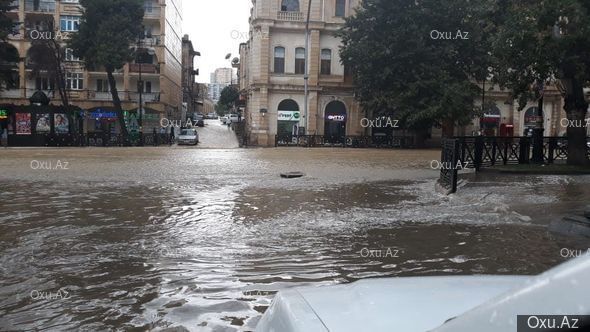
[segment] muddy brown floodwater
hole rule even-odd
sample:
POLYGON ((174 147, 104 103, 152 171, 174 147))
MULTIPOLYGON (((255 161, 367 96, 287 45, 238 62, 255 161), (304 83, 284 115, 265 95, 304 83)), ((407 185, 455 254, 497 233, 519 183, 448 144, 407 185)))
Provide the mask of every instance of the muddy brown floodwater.
POLYGON ((473 274, 537 274, 566 260, 562 249, 582 249, 590 246, 580 239, 558 236, 547 231, 548 223, 567 214, 581 212, 590 195, 590 176, 514 176, 469 175, 456 196, 443 196, 433 192, 437 172, 430 168, 430 162, 440 156, 439 151, 322 149, 234 149, 228 150, 181 148, 91 149, 0 149, 0 331, 60 330, 75 331, 141 331, 180 327, 193 331, 252 331, 278 289, 305 285, 319 286, 378 277, 473 274), (307 175, 299 179, 281 179, 280 172, 301 171, 307 175))

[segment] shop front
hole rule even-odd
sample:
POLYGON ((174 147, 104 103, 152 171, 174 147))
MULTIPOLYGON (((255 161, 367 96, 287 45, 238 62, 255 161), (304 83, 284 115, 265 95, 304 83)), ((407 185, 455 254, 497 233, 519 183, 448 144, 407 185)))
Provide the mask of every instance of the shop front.
POLYGON ((524 117, 524 131, 522 135, 532 137, 534 128, 543 128, 544 118, 543 113, 539 111, 539 107, 531 107, 526 110, 524 117))
POLYGON ((74 132, 75 112, 68 112, 64 107, 49 105, 49 99, 44 93, 37 91, 30 99, 31 105, 25 106, 18 106, 12 105, 0 107, 0 114, 2 114, 2 119, 0 119, 0 126, 7 128, 8 136, 8 144, 11 146, 67 146, 75 144, 74 132))
POLYGON ((497 136, 500 134, 501 112, 499 108, 495 105, 488 107, 484 114, 480 120, 480 127, 482 131, 484 136, 497 136))
POLYGON ((288 99, 284 100, 279 104, 277 112, 277 134, 280 140, 284 140, 291 137, 297 136, 304 133, 300 132, 304 129, 300 127, 301 114, 300 113, 298 104, 294 100, 288 99))
POLYGON ((345 142, 346 130, 347 115, 345 106, 342 102, 338 101, 332 101, 326 106, 324 122, 324 135, 326 143, 336 144, 345 142))

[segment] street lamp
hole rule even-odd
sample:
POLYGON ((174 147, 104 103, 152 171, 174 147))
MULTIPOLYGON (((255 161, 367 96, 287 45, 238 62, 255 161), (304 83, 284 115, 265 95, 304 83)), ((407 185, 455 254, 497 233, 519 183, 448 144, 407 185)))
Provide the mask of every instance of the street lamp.
POLYGON ((306 134, 308 129, 308 110, 309 88, 308 84, 309 76, 309 55, 308 57, 309 52, 310 36, 309 28, 311 8, 311 0, 308 0, 307 16, 306 20, 305 33, 305 51, 304 60, 305 64, 304 75, 304 124, 305 126, 304 130, 304 134, 306 134))

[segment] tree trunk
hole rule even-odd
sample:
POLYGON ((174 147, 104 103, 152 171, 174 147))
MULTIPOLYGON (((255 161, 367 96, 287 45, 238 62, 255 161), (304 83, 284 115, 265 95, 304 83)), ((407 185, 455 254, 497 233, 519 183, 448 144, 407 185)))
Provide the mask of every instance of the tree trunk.
POLYGON ((118 117, 121 128, 121 133, 123 136, 125 143, 127 144, 129 134, 126 126, 122 108, 122 104, 117 91, 115 78, 113 74, 114 70, 113 68, 106 68, 109 83, 110 91, 112 96, 113 102, 114 107, 118 117))
POLYGON ((573 121, 569 123, 580 124, 583 126, 567 126, 568 148, 568 157, 567 164, 580 166, 589 164, 587 153, 585 119, 588 108, 588 104, 584 97, 583 87, 577 79, 571 79, 571 91, 567 91, 564 108, 566 112, 568 120, 573 121))
POLYGON ((442 125, 442 137, 445 138, 451 138, 455 136, 454 131, 455 127, 455 123, 453 119, 444 119, 442 125))

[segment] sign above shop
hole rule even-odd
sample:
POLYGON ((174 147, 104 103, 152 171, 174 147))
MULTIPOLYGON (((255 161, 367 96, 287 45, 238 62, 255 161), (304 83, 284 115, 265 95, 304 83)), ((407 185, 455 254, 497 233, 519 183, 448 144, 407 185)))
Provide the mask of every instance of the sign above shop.
POLYGON ((0 120, 3 120, 8 118, 8 111, 3 109, 0 109, 0 120))
POLYGON ((326 116, 326 120, 331 121, 340 122, 344 122, 346 121, 346 117, 347 116, 343 115, 327 114, 326 116))
POLYGON ((299 121, 300 119, 300 112, 298 111, 283 111, 279 110, 277 115, 278 121, 299 121))

